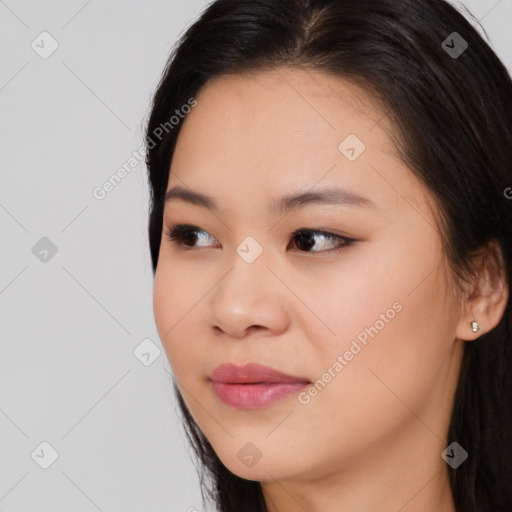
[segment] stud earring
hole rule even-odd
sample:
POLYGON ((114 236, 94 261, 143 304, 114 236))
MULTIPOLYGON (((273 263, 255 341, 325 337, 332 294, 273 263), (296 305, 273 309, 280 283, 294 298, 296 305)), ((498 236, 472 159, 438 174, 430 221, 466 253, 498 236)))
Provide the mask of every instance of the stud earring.
POLYGON ((472 326, 472 330, 475 334, 478 330, 479 331, 480 328, 477 321, 473 321, 471 325, 472 326))

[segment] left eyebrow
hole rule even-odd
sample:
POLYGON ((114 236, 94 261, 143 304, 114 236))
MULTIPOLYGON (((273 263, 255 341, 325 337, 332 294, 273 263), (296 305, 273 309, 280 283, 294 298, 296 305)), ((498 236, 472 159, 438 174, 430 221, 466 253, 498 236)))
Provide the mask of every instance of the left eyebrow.
MULTIPOLYGON (((329 187, 312 192, 310 191, 296 193, 285 196, 277 200, 273 200, 269 201, 269 209, 276 215, 315 204, 348 206, 368 208, 377 206, 369 199, 340 187, 329 187)), ((165 199, 165 203, 178 199, 216 212, 220 211, 218 203, 214 198, 199 192, 178 186, 170 189, 166 194, 165 199)))
POLYGON ((281 199, 270 202, 271 210, 276 214, 282 214, 289 211, 305 207, 305 206, 317 204, 360 207, 368 208, 377 206, 371 200, 341 187, 329 187, 313 191, 302 192, 282 197, 281 199))

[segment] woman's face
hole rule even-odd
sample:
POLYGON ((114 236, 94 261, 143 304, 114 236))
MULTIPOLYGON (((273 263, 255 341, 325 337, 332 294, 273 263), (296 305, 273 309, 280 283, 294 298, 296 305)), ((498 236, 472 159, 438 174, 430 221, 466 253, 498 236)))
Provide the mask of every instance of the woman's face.
POLYGON ((170 170, 168 191, 176 187, 209 196, 216 203, 216 210, 175 196, 165 204, 163 233, 154 285, 154 309, 157 328, 179 388, 192 415, 226 467, 245 479, 265 481, 315 479, 349 471, 351 476, 385 467, 407 467, 412 472, 440 466, 463 349, 456 335, 461 306, 451 297, 440 238, 431 209, 433 198, 399 158, 388 136, 390 120, 361 89, 337 78, 316 72, 281 69, 255 75, 222 77, 204 87, 181 129, 170 170), (227 384, 214 386, 210 378, 214 369, 222 363, 242 364, 256 362, 311 383, 244 388, 227 384), (166 232, 179 223, 198 228, 182 237, 182 245, 166 239, 166 232), (214 389, 224 388, 241 397, 239 405, 223 401, 214 389), (278 206, 285 197, 309 193, 302 199, 278 206), (285 390, 288 394, 266 403, 265 396, 285 390), (338 189, 323 201, 311 197, 338 189), (310 231, 293 236, 298 228, 310 231))

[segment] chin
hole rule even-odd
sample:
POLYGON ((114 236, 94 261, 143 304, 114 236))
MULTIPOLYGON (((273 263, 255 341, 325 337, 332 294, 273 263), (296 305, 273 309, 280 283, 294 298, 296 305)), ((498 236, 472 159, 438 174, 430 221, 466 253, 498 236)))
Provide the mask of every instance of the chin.
POLYGON ((293 461, 283 461, 281 456, 277 460, 269 458, 266 461, 264 455, 249 468, 242 459, 240 461, 237 454, 234 459, 231 455, 229 459, 221 458, 222 463, 234 474, 241 478, 252 481, 271 481, 275 479, 280 480, 285 480, 293 476, 292 468, 298 469, 296 465, 293 461))

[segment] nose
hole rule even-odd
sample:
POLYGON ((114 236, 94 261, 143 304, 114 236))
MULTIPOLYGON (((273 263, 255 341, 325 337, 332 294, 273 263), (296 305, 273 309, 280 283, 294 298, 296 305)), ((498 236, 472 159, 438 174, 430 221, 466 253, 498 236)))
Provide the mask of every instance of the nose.
POLYGON ((288 328, 290 320, 288 305, 289 296, 286 287, 266 265, 265 260, 262 256, 252 263, 247 263, 235 253, 230 271, 223 277, 213 291, 213 298, 211 306, 211 324, 217 335, 222 333, 237 338, 247 337, 251 333, 262 332, 264 336, 278 335, 288 328))

